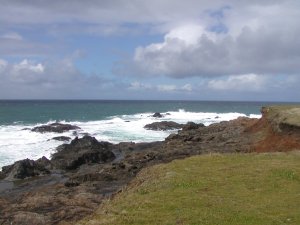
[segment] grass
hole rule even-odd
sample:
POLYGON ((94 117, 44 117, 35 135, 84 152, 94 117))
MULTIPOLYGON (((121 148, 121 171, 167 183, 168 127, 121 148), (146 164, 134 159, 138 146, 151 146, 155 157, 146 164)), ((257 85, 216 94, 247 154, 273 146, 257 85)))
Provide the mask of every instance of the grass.
POLYGON ((206 155, 193 157, 182 160, 177 160, 167 164, 158 165, 142 170, 137 177, 126 190, 118 194, 111 200, 107 200, 94 215, 80 222, 79 224, 104 224, 141 225, 145 224, 176 225, 187 224, 194 225, 280 225, 287 224, 300 225, 300 152, 286 153, 248 154, 206 155))

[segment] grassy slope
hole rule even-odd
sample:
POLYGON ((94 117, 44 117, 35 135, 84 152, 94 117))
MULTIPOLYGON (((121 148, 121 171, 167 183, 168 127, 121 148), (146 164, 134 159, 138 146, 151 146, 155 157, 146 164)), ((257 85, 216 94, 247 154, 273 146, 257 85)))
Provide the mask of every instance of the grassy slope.
POLYGON ((293 152, 289 153, 248 154, 210 155, 198 156, 172 162, 168 164, 157 165, 143 170, 124 192, 117 194, 113 200, 109 200, 91 217, 79 223, 82 224, 126 224, 130 225, 157 224, 164 225, 173 224, 230 225, 259 225, 300 224, 300 152, 293 152))

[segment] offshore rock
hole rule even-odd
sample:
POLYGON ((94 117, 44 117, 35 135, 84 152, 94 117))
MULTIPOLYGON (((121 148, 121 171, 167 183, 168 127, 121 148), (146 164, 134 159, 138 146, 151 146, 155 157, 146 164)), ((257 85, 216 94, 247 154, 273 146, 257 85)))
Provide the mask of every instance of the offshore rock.
POLYGON ((163 121, 161 122, 156 122, 149 124, 145 125, 144 128, 150 130, 171 130, 180 129, 184 126, 181 124, 179 124, 175 122, 171 121, 163 121))
POLYGON ((54 140, 61 141, 69 141, 72 139, 70 137, 64 136, 59 136, 51 138, 54 140))
POLYGON ((62 133, 67 131, 80 129, 80 127, 73 125, 69 124, 55 123, 51 123, 53 124, 44 125, 35 127, 31 129, 31 131, 36 132, 44 133, 47 132, 62 133))
POLYGON ((152 117, 161 118, 164 116, 161 114, 162 113, 157 112, 153 114, 152 117))

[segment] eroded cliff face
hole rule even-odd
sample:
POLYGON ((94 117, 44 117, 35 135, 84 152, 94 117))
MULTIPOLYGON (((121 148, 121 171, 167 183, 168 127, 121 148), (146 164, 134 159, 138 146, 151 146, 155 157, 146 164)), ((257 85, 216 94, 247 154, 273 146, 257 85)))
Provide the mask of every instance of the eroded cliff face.
POLYGON ((261 152, 289 151, 300 149, 300 106, 271 106, 267 107, 263 107, 261 111, 263 117, 257 121, 254 125, 249 127, 246 131, 249 135, 253 136, 253 147, 252 151, 261 152))

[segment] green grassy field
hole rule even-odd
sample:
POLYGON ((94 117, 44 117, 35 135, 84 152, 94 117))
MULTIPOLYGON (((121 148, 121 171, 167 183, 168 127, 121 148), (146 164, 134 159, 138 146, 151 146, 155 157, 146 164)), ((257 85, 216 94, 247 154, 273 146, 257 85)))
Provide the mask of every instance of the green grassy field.
POLYGON ((95 214, 78 224, 116 224, 141 225, 145 224, 174 225, 178 224, 221 225, 280 225, 287 224, 300 225, 300 152, 292 152, 290 153, 245 154, 211 155, 198 156, 172 162, 168 164, 163 164, 144 169, 126 190, 118 194, 111 200, 107 200, 95 214))

